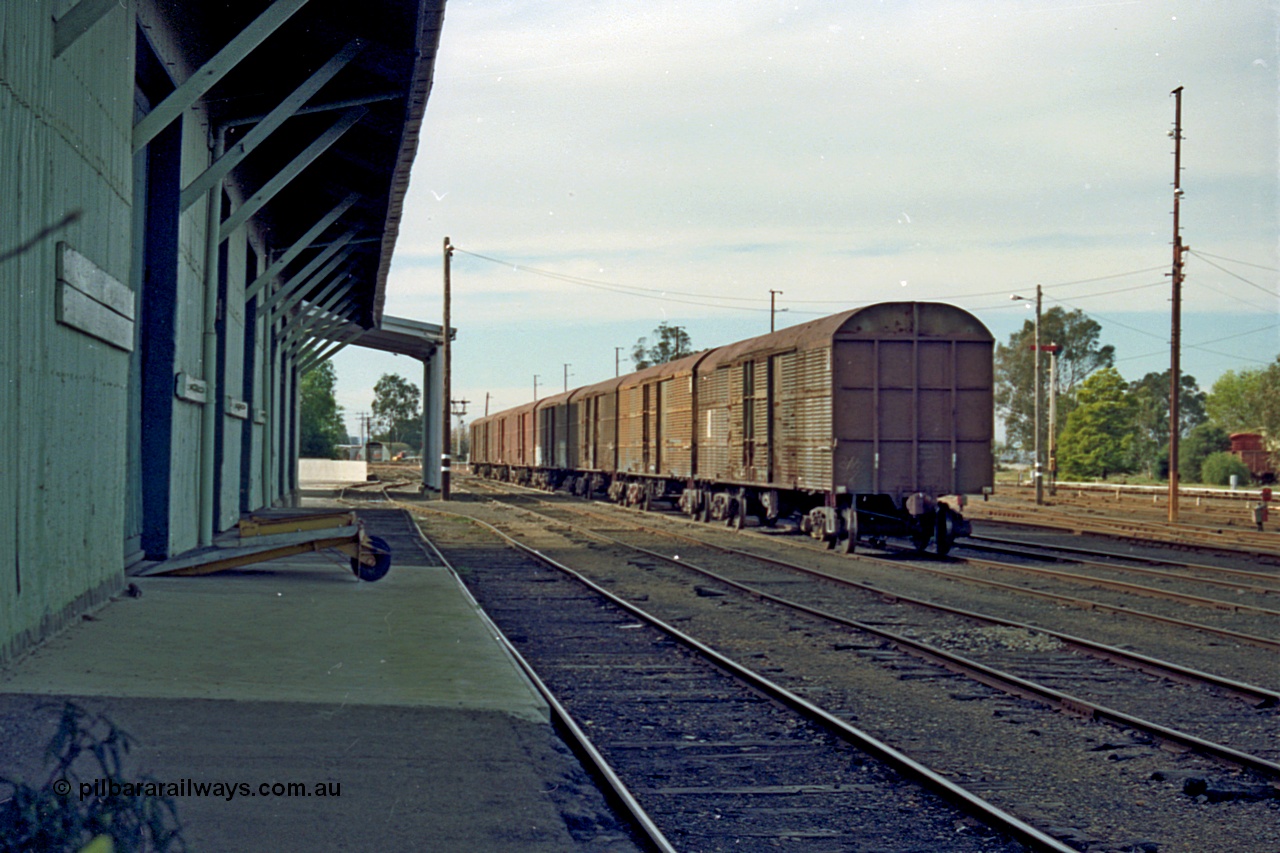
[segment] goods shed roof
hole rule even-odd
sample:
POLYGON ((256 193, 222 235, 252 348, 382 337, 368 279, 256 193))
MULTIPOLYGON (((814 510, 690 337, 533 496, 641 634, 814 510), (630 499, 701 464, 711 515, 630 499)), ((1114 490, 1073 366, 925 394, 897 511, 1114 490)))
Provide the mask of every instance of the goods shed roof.
MULTIPOLYGON (((169 26, 156 29, 173 35, 186 68, 174 68, 178 112, 199 97, 234 164, 224 175, 242 196, 239 206, 223 219, 223 237, 250 216, 269 237, 273 275, 286 282, 324 252, 339 260, 336 273, 349 276, 351 321, 368 329, 382 320, 386 281, 429 91, 442 26, 444 0, 243 0, 235 3, 155 3, 151 8, 169 26)), ((184 205, 204 196, 195 181, 184 190, 184 205)), ((161 102, 155 98, 155 124, 168 124, 161 102)), ((146 131, 142 122, 135 130, 135 149, 146 131)))

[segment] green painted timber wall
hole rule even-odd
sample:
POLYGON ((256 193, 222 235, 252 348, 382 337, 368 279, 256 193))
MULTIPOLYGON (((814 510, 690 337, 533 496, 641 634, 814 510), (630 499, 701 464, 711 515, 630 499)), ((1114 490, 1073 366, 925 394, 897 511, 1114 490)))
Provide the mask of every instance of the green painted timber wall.
MULTIPOLYGON (((0 149, 7 165, 0 167, 0 258, 0 307, 0 519, 0 663, 31 646, 123 586, 128 527, 137 537, 136 513, 125 519, 131 483, 140 476, 128 453, 130 412, 136 415, 138 378, 129 376, 131 331, 113 343, 66 321, 58 270, 60 242, 82 255, 116 296, 128 295, 140 279, 132 138, 135 103, 135 38, 141 22, 164 62, 181 77, 191 70, 177 52, 177 40, 157 0, 122 0, 59 56, 53 57, 53 18, 73 7, 72 0, 45 2, 0 2, 0 149)), ((267 249, 247 227, 228 240, 220 346, 223 386, 214 393, 222 429, 216 530, 233 527, 243 506, 254 510, 271 502, 291 465, 271 453, 270 425, 291 421, 274 412, 262 424, 258 413, 294 401, 280 371, 269 371, 265 324, 258 318, 255 339, 246 347, 244 293, 253 241, 257 269, 267 249), (225 415, 227 396, 250 404, 247 419, 225 415), (247 371, 253 399, 243 399, 247 371)), ((161 410, 173 412, 169 445, 143 449, 169 461, 162 555, 175 555, 198 545, 202 406, 174 397, 161 410)), ((198 202, 179 218, 172 371, 211 381, 219 371, 203 354, 206 205, 198 202)), ((184 185, 206 168, 211 155, 208 125, 198 105, 182 117, 181 178, 184 185)), ((101 303, 90 306, 94 317, 107 316, 101 303)), ((129 326, 121 313, 109 321, 129 326)), ((134 298, 134 322, 143 315, 134 298)))
POLYGON ((125 8, 109 14, 58 58, 53 58, 50 6, 44 3, 2 3, 0 7, 0 148, 7 164, 0 170, 0 194, 6 212, 0 219, 0 252, 11 251, 75 211, 79 220, 31 244, 26 251, 0 263, 0 476, 6 484, 0 491, 0 658, 28 638, 49 633, 81 608, 109 595, 121 584, 128 352, 58 321, 57 244, 64 240, 113 280, 127 286, 130 260, 132 53, 134 21, 125 8))

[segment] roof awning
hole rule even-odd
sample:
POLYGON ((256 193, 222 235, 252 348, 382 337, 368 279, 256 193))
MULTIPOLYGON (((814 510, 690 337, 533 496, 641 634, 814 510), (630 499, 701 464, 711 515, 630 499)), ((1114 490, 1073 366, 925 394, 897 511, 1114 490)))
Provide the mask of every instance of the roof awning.
MULTIPOLYGON (((443 341, 442 326, 409 319, 384 315, 380 326, 368 328, 328 315, 314 324, 316 332, 297 365, 304 373, 349 345, 354 345, 400 355, 406 355, 425 362, 430 361, 443 341)), ((457 336, 454 328, 451 340, 457 336)))
MULTIPOLYGON (((239 203, 222 220, 222 238, 250 220, 269 241, 268 271, 249 285, 249 299, 273 280, 286 282, 306 304, 338 279, 345 297, 333 308, 360 328, 376 327, 382 319, 386 281, 429 92, 443 19, 444 0, 241 0, 235 3, 156 4, 156 14, 171 17, 172 31, 183 35, 181 50, 191 69, 167 108, 158 103, 151 125, 165 125, 198 99, 205 105, 222 148, 218 163, 183 187, 182 205, 191 206, 222 178, 238 189, 239 203)), ((136 149, 153 129, 140 121, 133 140, 136 149)))

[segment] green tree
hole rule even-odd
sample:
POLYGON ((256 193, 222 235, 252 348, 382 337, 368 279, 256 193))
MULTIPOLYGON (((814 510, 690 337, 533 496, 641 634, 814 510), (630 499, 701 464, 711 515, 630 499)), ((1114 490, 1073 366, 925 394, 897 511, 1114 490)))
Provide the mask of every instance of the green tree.
POLYGON ((1179 472, 1181 480, 1187 482, 1206 482, 1203 478, 1202 466, 1207 457, 1216 453, 1230 450, 1230 439, 1225 430, 1214 424, 1206 422, 1193 427, 1179 446, 1179 472))
MULTIPOLYGON (((1099 344, 1101 325, 1078 310, 1068 312, 1056 306, 1042 313, 1040 325, 1040 345, 1058 344, 1061 348, 1057 355, 1058 387, 1057 422, 1059 434, 1075 403, 1074 391, 1085 379, 1099 369, 1111 367, 1114 362, 1114 346, 1099 344)), ((1009 444, 1031 450, 1034 445, 1034 432, 1035 322, 1028 318, 1022 329, 1011 335, 1008 343, 997 345, 995 353, 995 404, 1004 420, 1009 444)), ((1043 405, 1041 417, 1042 446, 1047 446, 1049 358, 1047 353, 1041 353, 1041 382, 1043 405)))
POLYGON ((341 408, 336 402, 334 391, 336 383, 336 373, 330 361, 324 361, 302 376, 299 385, 300 425, 300 455, 307 458, 338 458, 337 446, 346 442, 347 434, 341 408))
POLYGON ((1116 369, 1108 367, 1097 372, 1082 382, 1076 393, 1076 405, 1066 420, 1058 445, 1058 459, 1063 475, 1069 478, 1104 478, 1110 474, 1128 471, 1132 459, 1133 425, 1136 403, 1128 392, 1128 386, 1116 369))
POLYGON ((374 387, 374 398, 371 408, 373 416, 379 421, 383 429, 374 437, 387 442, 404 442, 415 448, 422 448, 422 414, 420 406, 421 395, 418 387, 397 374, 383 374, 374 387))
POLYGON ((1280 437, 1280 356, 1268 367, 1225 372, 1213 385, 1206 401, 1206 408, 1210 419, 1229 433, 1263 431, 1273 438, 1280 437))
MULTIPOLYGON (((1134 440, 1132 445, 1134 470, 1144 470, 1152 476, 1168 477, 1170 371, 1148 373, 1141 379, 1129 384, 1129 389, 1136 403, 1134 440)), ((1201 391, 1194 377, 1186 374, 1180 376, 1179 405, 1180 438, 1187 436, 1193 428, 1205 421, 1205 392, 1201 391)), ((1185 477, 1186 473, 1182 466, 1180 451, 1180 471, 1185 477)))
POLYGON ((653 332, 655 343, 650 346, 646 337, 639 338, 633 348, 631 357, 637 370, 651 366, 668 362, 693 353, 690 337, 681 326, 668 324, 664 320, 653 332))

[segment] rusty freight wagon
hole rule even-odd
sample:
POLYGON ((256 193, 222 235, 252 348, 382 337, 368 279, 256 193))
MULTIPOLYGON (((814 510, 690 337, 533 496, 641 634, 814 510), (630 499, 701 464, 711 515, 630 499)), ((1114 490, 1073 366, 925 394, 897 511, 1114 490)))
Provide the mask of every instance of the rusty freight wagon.
POLYGON ((480 465, 483 476, 528 484, 534 470, 534 404, 530 403, 473 421, 470 430, 471 466, 474 473, 480 465))
MULTIPOLYGON (((768 526, 793 517, 805 533, 850 550, 860 538, 909 537, 921 549, 933 541, 941 553, 968 530, 958 511, 962 496, 991 488, 993 468, 992 336, 982 323, 966 311, 945 304, 901 302, 871 305, 708 351, 539 402, 545 424, 578 424, 562 454, 549 448, 544 462, 533 461, 526 474, 498 460, 478 459, 477 472, 555 487, 569 481, 579 495, 604 490, 617 501, 648 506, 655 500, 670 501, 695 518, 722 520, 741 528, 752 515, 768 526)), ((490 421, 512 417, 501 413, 472 424, 473 433, 491 428, 490 421)))

